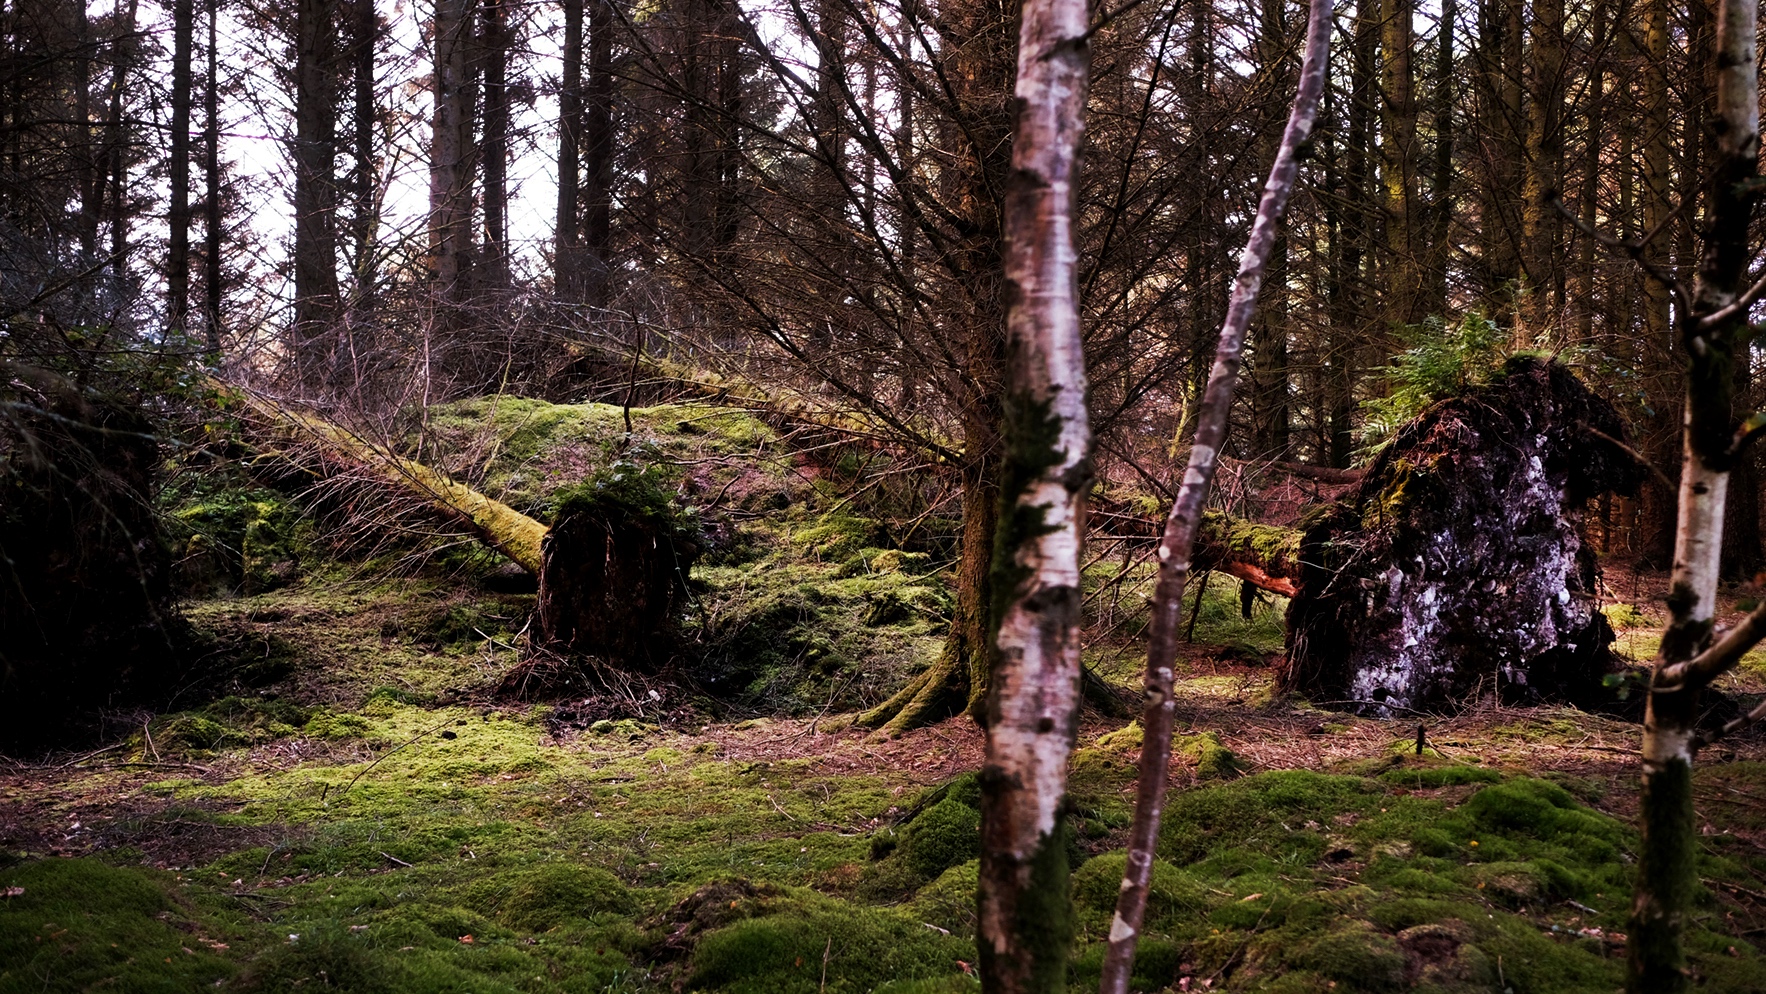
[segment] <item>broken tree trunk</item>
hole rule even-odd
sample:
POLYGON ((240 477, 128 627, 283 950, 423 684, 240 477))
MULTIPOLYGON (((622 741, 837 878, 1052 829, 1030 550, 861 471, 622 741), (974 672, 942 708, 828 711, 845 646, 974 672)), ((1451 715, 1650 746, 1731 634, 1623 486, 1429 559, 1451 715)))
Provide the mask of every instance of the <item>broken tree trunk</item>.
POLYGON ((224 394, 237 399, 257 418, 320 449, 327 458, 343 462, 384 484, 416 493, 440 512, 468 527, 479 539, 539 578, 536 623, 540 646, 574 655, 592 655, 625 666, 650 666, 662 658, 685 595, 688 572, 699 551, 696 533, 676 520, 666 496, 644 472, 618 473, 584 484, 561 498, 551 527, 444 475, 314 414, 287 406, 248 390, 224 386, 224 394))
POLYGON ((680 523, 665 494, 642 472, 612 475, 580 486, 560 500, 553 524, 542 541, 542 564, 536 613, 541 642, 568 652, 600 657, 631 665, 650 665, 664 660, 672 648, 674 625, 686 598, 689 569, 700 552, 697 531, 680 523))
POLYGON ((1583 505, 1604 492, 1635 493, 1645 471, 1622 445, 1623 426, 1615 410, 1560 364, 1519 356, 1491 386, 1439 403, 1404 427, 1376 459, 1356 492, 1308 530, 1299 549, 1299 591, 1289 607, 1287 661, 1279 679, 1283 689, 1375 714, 1450 706, 1490 692, 1510 700, 1583 699, 1594 696, 1611 665, 1612 632, 1597 607, 1595 553, 1581 541, 1583 505))
POLYGON ((239 401, 247 410, 272 426, 317 446, 328 456, 365 471, 383 483, 417 493, 443 513, 464 523, 478 538, 538 577, 543 574, 542 540, 547 527, 536 520, 453 480, 440 472, 409 459, 321 417, 278 402, 253 391, 216 382, 222 396, 239 401))

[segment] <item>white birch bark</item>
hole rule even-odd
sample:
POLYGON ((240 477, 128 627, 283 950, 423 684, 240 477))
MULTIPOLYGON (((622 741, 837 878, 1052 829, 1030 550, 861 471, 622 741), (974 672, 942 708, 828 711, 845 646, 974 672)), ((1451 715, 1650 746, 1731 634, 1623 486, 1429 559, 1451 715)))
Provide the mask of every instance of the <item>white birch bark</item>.
POLYGON ((1062 816, 1068 759, 1074 744, 1080 695, 1080 550, 1091 471, 1083 350, 1078 317, 1072 225, 1073 187, 1083 132, 1089 58, 1086 0, 1027 0, 1022 10, 1017 83, 1018 114, 1003 217, 1007 295, 1008 376, 1004 406, 1005 467, 994 564, 995 624, 993 679, 988 698, 978 930, 983 987, 999 994, 1064 991, 1071 925, 1062 816))
POLYGON ((1297 173, 1299 150, 1310 138, 1326 77, 1332 9, 1329 0, 1311 0, 1305 54, 1296 96, 1276 159, 1266 182, 1251 236, 1243 255, 1200 410, 1188 465, 1158 548, 1160 567, 1152 608, 1142 750, 1139 765, 1135 819, 1131 827, 1127 861, 1100 982, 1102 994, 1122 994, 1127 990, 1144 915, 1168 775, 1174 704, 1173 671, 1182 598, 1202 514, 1226 432, 1245 339, 1265 271, 1297 173))

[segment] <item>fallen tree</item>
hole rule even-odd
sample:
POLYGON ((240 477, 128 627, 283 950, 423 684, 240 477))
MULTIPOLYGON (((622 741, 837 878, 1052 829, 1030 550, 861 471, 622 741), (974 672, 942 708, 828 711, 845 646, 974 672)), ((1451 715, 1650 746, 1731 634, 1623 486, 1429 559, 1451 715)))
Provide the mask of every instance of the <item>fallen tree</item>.
POLYGON ((1616 411, 1560 364, 1517 356, 1491 385, 1434 405, 1399 431, 1370 467, 1358 489, 1308 529, 1297 551, 1297 591, 1288 612, 1288 654, 1280 679, 1282 689, 1372 713, 1451 706, 1485 693, 1512 700, 1583 699, 1596 695, 1611 666, 1613 633, 1598 608, 1596 557, 1580 538, 1584 503, 1606 492, 1634 494, 1645 472, 1623 444, 1623 426, 1616 411))
POLYGON ((649 667, 666 657, 659 644, 668 640, 685 593, 687 574, 699 551, 695 533, 674 518, 666 496, 644 471, 617 469, 575 487, 559 499, 551 526, 320 416, 246 389, 223 387, 224 395, 235 400, 265 426, 312 447, 326 460, 338 462, 376 482, 419 495, 436 511, 453 520, 537 578, 536 625, 538 647, 563 653, 594 656, 624 666, 649 667))

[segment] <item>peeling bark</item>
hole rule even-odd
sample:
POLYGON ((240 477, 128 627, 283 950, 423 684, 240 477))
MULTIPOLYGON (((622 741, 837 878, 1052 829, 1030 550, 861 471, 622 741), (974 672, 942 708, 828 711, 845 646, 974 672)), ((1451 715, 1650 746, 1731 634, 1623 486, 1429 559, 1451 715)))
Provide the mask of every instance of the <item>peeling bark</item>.
POLYGON ((993 666, 987 701, 987 753, 982 775, 982 839, 977 940, 983 986, 999 994, 1065 991, 1072 925, 1063 811, 1068 760, 1074 746, 1080 698, 1081 566, 1085 500, 1092 476, 1083 345, 1078 316, 1072 210, 1079 148, 1083 134, 1089 65, 1086 0, 1027 0, 1021 16, 1017 84, 1018 114, 1003 212, 1008 361, 1003 420, 1004 463, 993 562, 993 666))

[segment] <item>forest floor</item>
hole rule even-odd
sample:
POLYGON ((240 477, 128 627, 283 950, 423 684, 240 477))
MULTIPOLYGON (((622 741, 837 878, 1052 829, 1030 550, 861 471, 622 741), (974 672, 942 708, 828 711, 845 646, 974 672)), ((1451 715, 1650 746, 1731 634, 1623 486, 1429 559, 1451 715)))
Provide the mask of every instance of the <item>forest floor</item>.
MULTIPOLYGON (((930 660, 948 603, 926 554, 891 550, 797 459, 759 460, 779 442, 749 419, 658 408, 631 412, 712 506, 723 500, 745 538, 700 567, 698 638, 712 694, 636 684, 632 699, 519 703, 497 693, 533 599, 430 564, 412 580, 320 563, 268 593, 189 600, 184 609, 205 651, 231 661, 162 713, 117 714, 101 749, 0 762, 0 991, 666 992, 942 994, 975 990, 973 928, 980 731, 963 718, 886 739, 841 722, 930 660)), ((1620 988, 1636 831, 1638 726, 1614 716, 1471 701, 1459 715, 1418 720, 1378 720, 1322 710, 1274 694, 1271 664, 1282 643, 1281 601, 1241 618, 1237 591, 1211 584, 1181 663, 1177 754, 1135 990, 1576 993, 1620 988)), ((1766 737, 1751 733, 1706 750, 1696 775, 1701 877, 1687 945, 1700 990, 1766 991, 1766 737)), ((1095 990, 1132 804, 1139 726, 1089 713, 1072 766, 1071 848, 1077 936, 1071 990, 1095 990)), ((582 466, 537 470, 532 458, 592 463, 618 409, 529 407, 493 446, 457 446, 503 493, 543 499, 540 479, 582 477, 582 466)), ((1141 661, 1129 560, 1111 561, 1088 580, 1097 634, 1086 655, 1096 672, 1130 689, 1141 661)), ((1661 577, 1607 567, 1619 652, 1647 662, 1661 623, 1661 577)), ((254 494, 192 506, 187 518, 238 522, 245 537, 273 532, 274 499, 254 494)), ((1766 654, 1753 654, 1723 689, 1743 706, 1766 694, 1766 654)), ((270 546, 243 552, 248 573, 283 554, 270 546)), ((1724 594, 1730 612, 1751 592, 1724 594)))
MULTIPOLYGON (((972 772, 980 766, 981 734, 962 718, 886 740, 820 716, 785 719, 568 722, 568 708, 507 705, 481 692, 510 663, 489 639, 423 642, 389 621, 410 607, 412 585, 330 582, 191 606, 199 626, 261 638, 284 656, 274 696, 233 696, 152 722, 103 751, 1 767, 0 991, 341 989, 367 991, 969 991, 974 873, 972 772)), ((1425 722, 1425 755, 1415 756, 1416 722, 1364 719, 1272 698, 1266 664, 1238 659, 1230 638, 1186 651, 1172 798, 1139 980, 1140 990, 1613 990, 1619 983, 1636 799, 1636 725, 1571 709, 1483 707, 1425 722)), ((1690 947, 1704 990, 1766 990, 1766 743, 1752 736, 1710 750, 1698 774, 1703 886, 1690 947)), ((1074 765, 1075 883, 1080 937, 1072 989, 1094 985, 1132 797, 1137 728, 1089 716, 1074 765)), ((439 585, 415 587, 423 601, 463 597, 485 614, 518 606, 519 597, 485 597, 439 585)), ((1763 672, 1750 663, 1735 690, 1758 693, 1763 672)))

